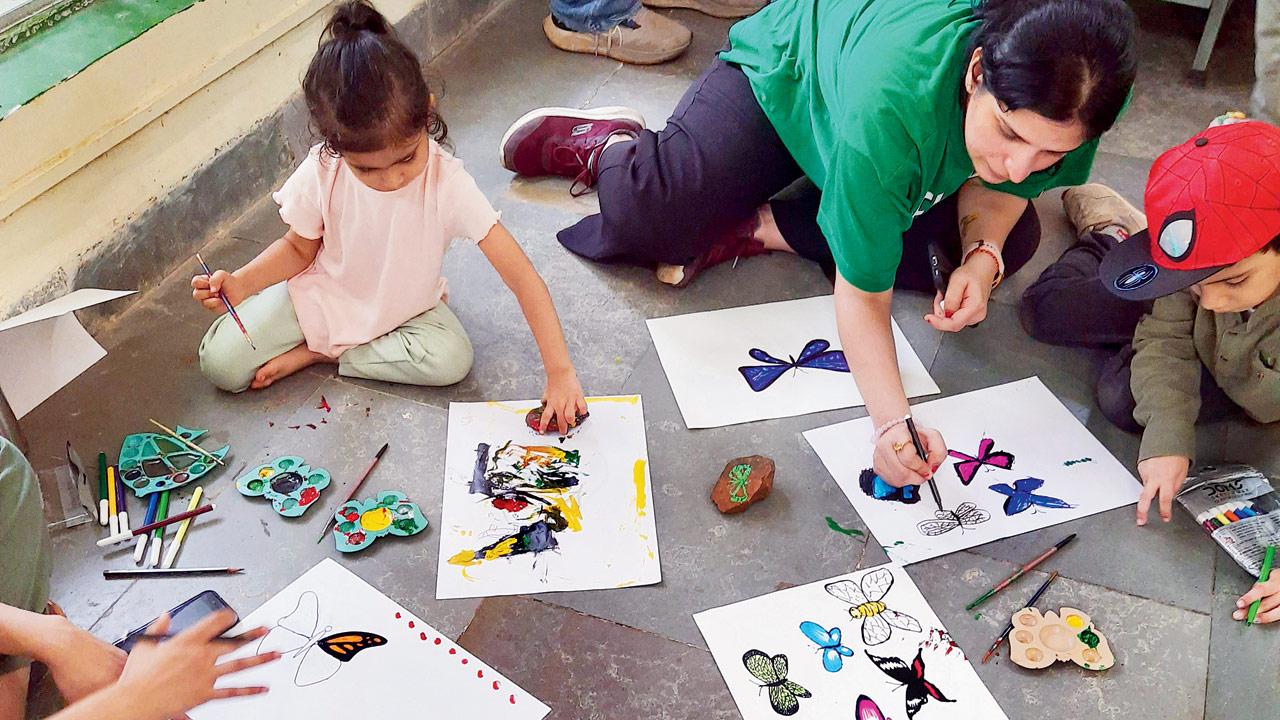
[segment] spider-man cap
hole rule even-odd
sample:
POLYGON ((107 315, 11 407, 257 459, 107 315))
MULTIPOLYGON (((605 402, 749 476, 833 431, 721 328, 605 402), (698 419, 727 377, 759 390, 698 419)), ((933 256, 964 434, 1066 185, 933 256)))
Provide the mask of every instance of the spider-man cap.
POLYGON ((1147 300, 1167 295, 1188 287, 1257 252, 1280 234, 1280 128, 1256 120, 1209 128, 1161 155, 1152 166, 1143 200, 1150 227, 1115 247, 1101 262, 1100 275, 1110 292, 1130 300, 1147 300))

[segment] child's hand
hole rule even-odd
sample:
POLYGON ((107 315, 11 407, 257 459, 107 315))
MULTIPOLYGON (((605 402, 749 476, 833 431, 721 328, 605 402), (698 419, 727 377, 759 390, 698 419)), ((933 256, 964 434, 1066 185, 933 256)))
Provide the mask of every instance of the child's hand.
POLYGON ((43 634, 50 648, 38 658, 47 666, 58 689, 68 704, 74 703, 103 688, 115 683, 124 668, 127 656, 124 651, 101 640, 62 617, 47 616, 48 628, 43 634))
POLYGON ((1149 509, 1157 494, 1160 496, 1159 507, 1162 520, 1168 523, 1171 519, 1173 501, 1186 479, 1190 463, 1189 458, 1178 456, 1161 456, 1145 459, 1138 464, 1139 473, 1144 485, 1137 507, 1137 525, 1141 526, 1147 523, 1149 509))
POLYGON ((218 296, 220 290, 233 306, 238 306, 246 297, 242 282, 235 276, 223 270, 217 270, 211 275, 196 275, 191 282, 193 298, 208 310, 218 313, 226 312, 226 307, 218 296))
POLYGON ((1280 574, 1273 573, 1268 581, 1255 583, 1251 589, 1237 600, 1237 609, 1233 614, 1233 618, 1237 620, 1246 620, 1249 606, 1261 597, 1259 609, 1254 621, 1256 623, 1268 623, 1280 620, 1280 574))
POLYGON ((569 369, 562 371, 549 373, 547 385, 542 398, 546 408, 542 414, 540 432, 544 432, 555 424, 561 434, 567 433, 575 424, 578 416, 587 413, 587 404, 580 384, 573 369, 569 369))

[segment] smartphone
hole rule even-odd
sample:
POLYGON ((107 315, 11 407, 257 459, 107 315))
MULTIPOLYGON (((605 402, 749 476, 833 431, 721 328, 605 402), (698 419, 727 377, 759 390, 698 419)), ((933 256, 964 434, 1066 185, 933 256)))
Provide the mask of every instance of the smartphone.
MULTIPOLYGON (((233 615, 231 622, 220 632, 226 632, 239 622, 238 616, 226 601, 213 590, 206 590, 171 609, 168 613, 171 619, 169 634, 177 634, 194 625, 209 614, 224 609, 232 610, 233 615)), ((133 630, 114 644, 128 653, 155 620, 133 630)))

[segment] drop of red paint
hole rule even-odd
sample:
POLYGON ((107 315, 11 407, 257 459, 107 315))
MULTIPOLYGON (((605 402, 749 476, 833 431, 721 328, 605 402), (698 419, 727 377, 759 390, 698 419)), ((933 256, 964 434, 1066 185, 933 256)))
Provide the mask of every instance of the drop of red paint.
POLYGON ((492 684, 492 687, 495 691, 499 689, 499 682, 495 680, 492 684))
POLYGON ((450 648, 448 652, 452 655, 455 654, 456 654, 456 649, 454 648, 450 648))
POLYGON ((402 617, 401 613, 397 612, 395 614, 395 618, 398 619, 399 619, 402 617))
POLYGON ((509 696, 509 702, 514 705, 516 702, 514 695, 513 694, 509 696))
POLYGON ((409 621, 408 626, 411 630, 412 629, 415 627, 415 623, 413 621, 409 621))
POLYGON ((434 644, 436 645, 440 645, 442 641, 441 638, 437 638, 434 640, 434 644))
POLYGON ((420 632, 420 639, 424 641, 427 639, 425 632, 420 632))
POLYGON ((479 678, 483 678, 483 670, 478 670, 477 673, 477 677, 479 678))

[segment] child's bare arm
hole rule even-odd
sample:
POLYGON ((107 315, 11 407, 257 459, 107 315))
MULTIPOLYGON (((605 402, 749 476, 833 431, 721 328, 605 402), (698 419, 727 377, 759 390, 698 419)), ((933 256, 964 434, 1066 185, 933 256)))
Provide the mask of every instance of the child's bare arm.
POLYGON ((214 271, 211 276, 199 275, 192 279, 193 297, 208 309, 222 313, 225 309, 217 295, 220 290, 233 305, 237 305, 246 298, 266 288, 295 276, 311 265, 320 249, 322 240, 305 238, 290 229, 249 263, 232 273, 221 270, 214 271))
POLYGON ((571 361, 554 304, 545 283, 507 229, 497 222, 478 246, 515 296, 528 323, 542 358, 547 377, 544 399, 548 409, 543 414, 543 431, 555 421, 560 432, 567 432, 577 416, 587 411, 586 402, 571 361))

